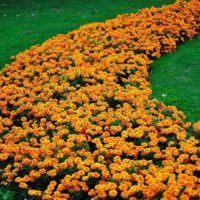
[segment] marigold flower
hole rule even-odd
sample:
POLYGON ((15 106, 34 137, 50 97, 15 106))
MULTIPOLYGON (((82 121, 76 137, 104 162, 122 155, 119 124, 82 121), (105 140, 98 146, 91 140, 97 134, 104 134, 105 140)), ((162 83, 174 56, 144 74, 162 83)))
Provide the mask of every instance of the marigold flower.
POLYGON ((28 187, 28 185, 26 183, 22 182, 20 182, 19 187, 23 189, 29 188, 28 187))
POLYGON ((110 190, 109 192, 109 196, 112 198, 116 197, 117 195, 117 191, 115 190, 110 190))
POLYGON ((156 8, 143 9, 136 14, 122 15, 102 23, 94 23, 85 25, 65 35, 61 34, 46 41, 41 45, 36 45, 16 56, 14 62, 5 66, 0 73, 0 160, 4 163, 0 172, 1 184, 8 185, 14 181, 18 183, 19 187, 28 191, 29 195, 44 199, 72 199, 74 192, 80 192, 78 198, 83 198, 84 191, 94 200, 101 198, 121 198, 133 200, 140 196, 151 199, 162 193, 164 199, 176 199, 178 195, 184 199, 188 197, 199 198, 198 177, 200 162, 198 158, 199 142, 197 136, 200 131, 200 121, 193 125, 193 136, 187 135, 191 122, 184 123, 185 115, 174 106, 167 106, 155 99, 150 99, 151 91, 148 79, 148 68, 153 59, 160 57, 162 53, 174 52, 178 43, 199 34, 199 0, 178 1, 174 4, 156 8), (35 181, 45 180, 42 191, 36 190, 35 181), (58 183, 54 180, 57 176, 58 183))
POLYGON ((29 190, 28 193, 30 196, 36 196, 40 197, 42 193, 40 190, 29 190))
POLYGON ((46 176, 54 177, 58 174, 57 173, 55 169, 53 169, 51 170, 46 173, 48 175, 46 176))

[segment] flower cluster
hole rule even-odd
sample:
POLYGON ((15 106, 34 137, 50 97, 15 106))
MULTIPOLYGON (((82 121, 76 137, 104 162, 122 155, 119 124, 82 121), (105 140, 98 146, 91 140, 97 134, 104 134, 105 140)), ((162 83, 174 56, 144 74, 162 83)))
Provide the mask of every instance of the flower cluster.
POLYGON ((15 61, 1 70, 0 79, 0 175, 1 184, 14 187, 19 187, 22 191, 27 191, 26 198, 32 197, 45 200, 88 199, 94 200, 105 199, 158 199, 167 200, 179 199, 183 200, 200 198, 200 154, 199 141, 200 123, 196 123, 192 128, 191 123, 185 121, 185 115, 173 106, 167 106, 155 99, 150 99, 151 92, 148 80, 148 67, 152 60, 159 57, 163 53, 175 51, 176 45, 199 34, 199 18, 200 6, 198 0, 192 0, 188 2, 178 1, 174 4, 157 8, 144 9, 135 14, 122 15, 102 23, 94 23, 86 25, 65 35, 58 35, 46 41, 40 46, 36 45, 14 57, 15 61))

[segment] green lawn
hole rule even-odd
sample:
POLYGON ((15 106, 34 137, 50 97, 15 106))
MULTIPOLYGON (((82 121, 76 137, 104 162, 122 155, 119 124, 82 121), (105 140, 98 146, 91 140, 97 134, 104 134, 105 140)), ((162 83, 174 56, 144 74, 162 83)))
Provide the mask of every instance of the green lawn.
POLYGON ((135 12, 139 9, 146 7, 155 6, 159 7, 164 4, 176 2, 173 0, 100 0, 0 0, 0 65, 1 67, 10 62, 9 56, 17 54, 17 53, 26 49, 35 44, 40 44, 48 38, 60 33, 66 33, 79 27, 84 24, 96 21, 104 21, 110 18, 115 18, 119 14, 135 12))
POLYGON ((188 120, 194 122, 200 120, 200 58, 200 35, 192 40, 188 41, 177 48, 176 52, 169 54, 162 55, 161 58, 152 63, 150 69, 150 76, 151 88, 153 92, 152 97, 156 98, 161 101, 169 105, 175 105, 179 109, 183 111, 188 118, 188 120))
MULTIPOLYGON (((48 38, 60 33, 66 33, 79 27, 84 24, 96 21, 104 21, 107 19, 116 17, 118 14, 135 12, 139 9, 146 7, 156 6, 156 7, 175 2, 175 0, 89 0, 7 0, 0 0, 0 25, 1 29, 0 34, 0 69, 7 63, 12 61, 8 58, 12 55, 16 55, 18 52, 23 51, 31 46, 31 45, 40 44, 48 38)), ((176 105, 179 109, 184 111, 191 121, 194 121, 200 119, 200 106, 197 105, 200 101, 200 86, 199 82, 200 72, 200 61, 198 57, 200 50, 200 42, 199 37, 179 47, 175 53, 165 55, 151 65, 150 70, 150 80, 152 84, 153 96, 170 105, 176 105)), ((6 200, 19 199, 16 197, 12 198, 12 194, 8 190, 0 189, 0 199, 6 200)))

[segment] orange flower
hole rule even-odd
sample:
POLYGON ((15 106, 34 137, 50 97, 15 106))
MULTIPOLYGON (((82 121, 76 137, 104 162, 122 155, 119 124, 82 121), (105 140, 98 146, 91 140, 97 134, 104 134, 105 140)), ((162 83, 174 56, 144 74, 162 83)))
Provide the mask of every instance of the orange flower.
POLYGON ((26 183, 22 182, 20 182, 19 187, 23 189, 27 189, 28 187, 28 185, 26 183))
POLYGON ((57 173, 55 169, 53 169, 51 170, 46 173, 48 175, 46 176, 54 177, 58 174, 57 173))
POLYGON ((28 193, 30 196, 36 196, 40 197, 42 193, 40 190, 29 190, 28 193))
POLYGON ((197 122, 193 124, 193 129, 194 127, 195 131, 200 132, 200 121, 197 122))
POLYGON ((112 198, 116 197, 117 195, 117 191, 115 190, 110 190, 109 192, 109 196, 112 198))
POLYGON ((175 51, 178 43, 199 34, 199 16, 200 8, 198 0, 178 1, 174 4, 156 8, 143 9, 136 14, 122 15, 102 23, 94 23, 85 25, 65 35, 61 34, 49 39, 41 45, 36 45, 16 56, 14 62, 5 66, 0 73, 0 159, 3 163, 0 172, 1 185, 9 185, 14 182, 18 183, 19 187, 28 191, 29 195, 44 199, 73 199, 74 192, 80 193, 80 199, 85 191, 94 200, 101 198, 115 198, 119 196, 125 199, 136 199, 135 195, 143 194, 145 199, 151 199, 162 192, 164 199, 176 199, 178 194, 183 199, 190 197, 199 198, 198 176, 196 172, 200 169, 200 162, 198 158, 199 144, 197 136, 200 131, 200 121, 193 125, 193 131, 189 135, 187 129, 191 126, 190 122, 184 123, 185 115, 174 106, 167 106, 155 99, 151 100, 150 96, 152 92, 149 87, 148 70, 150 64, 163 53, 175 51), (39 186, 34 184, 44 179, 42 191, 34 190, 39 186), (54 180, 56 177, 59 183, 54 180))

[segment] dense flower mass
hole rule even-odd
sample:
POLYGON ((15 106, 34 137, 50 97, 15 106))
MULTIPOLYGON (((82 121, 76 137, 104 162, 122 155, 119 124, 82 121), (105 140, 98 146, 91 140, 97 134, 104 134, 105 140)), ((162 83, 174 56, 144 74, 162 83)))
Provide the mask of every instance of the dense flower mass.
POLYGON ((86 25, 65 35, 58 35, 44 42, 41 46, 37 45, 26 51, 17 55, 13 63, 5 66, 0 75, 0 179, 2 184, 12 188, 18 187, 27 198, 48 200, 85 199, 97 200, 104 199, 128 199, 132 200, 141 199, 183 200, 194 199, 200 199, 200 121, 193 125, 185 120, 184 114, 173 106, 167 106, 155 99, 150 100, 151 91, 149 87, 148 76, 148 66, 154 59, 159 58, 161 54, 175 51, 176 45, 199 34, 199 21, 200 5, 198 0, 192 0, 188 2, 178 1, 174 4, 158 8, 142 9, 137 14, 121 15, 104 23, 94 23, 86 25))

